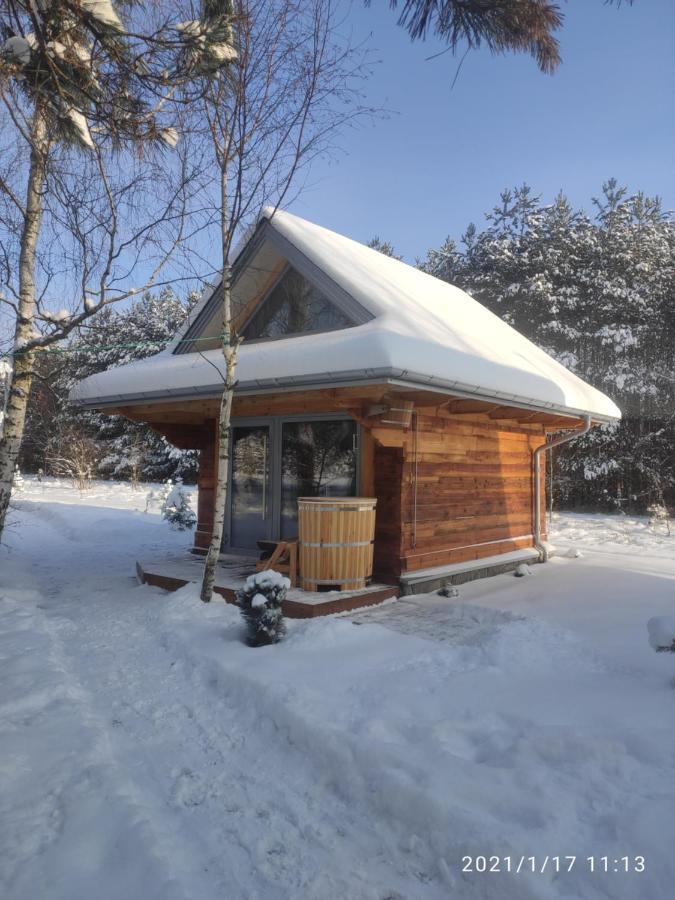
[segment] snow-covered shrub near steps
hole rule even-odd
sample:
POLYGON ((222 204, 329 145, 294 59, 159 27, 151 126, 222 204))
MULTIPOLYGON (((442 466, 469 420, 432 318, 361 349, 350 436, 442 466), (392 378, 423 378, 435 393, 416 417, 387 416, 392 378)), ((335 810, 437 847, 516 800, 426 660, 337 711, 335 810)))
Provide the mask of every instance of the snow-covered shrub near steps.
POLYGON ((237 602, 248 629, 247 643, 251 646, 261 646, 276 643, 286 634, 286 628, 282 611, 282 604, 290 584, 290 580, 272 569, 255 573, 247 578, 242 589, 237 591, 237 602))
POLYGON ((191 507, 190 496, 186 491, 180 478, 178 478, 175 485, 166 484, 169 488, 168 493, 162 497, 161 510, 162 518, 170 523, 172 528, 182 531, 192 529, 196 523, 196 516, 191 507))

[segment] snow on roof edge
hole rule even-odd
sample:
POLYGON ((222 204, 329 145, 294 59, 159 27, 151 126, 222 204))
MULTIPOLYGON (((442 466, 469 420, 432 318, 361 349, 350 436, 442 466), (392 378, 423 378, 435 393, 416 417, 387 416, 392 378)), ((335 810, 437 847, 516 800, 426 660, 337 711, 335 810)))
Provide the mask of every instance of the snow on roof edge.
MULTIPOLYGON (((234 395, 251 395, 282 391, 321 389, 328 385, 332 387, 351 386, 359 384, 388 383, 394 386, 422 388, 442 395, 468 399, 472 398, 488 402, 497 401, 503 406, 559 415, 572 418, 590 415, 594 422, 610 423, 620 421, 621 415, 613 416, 609 414, 564 406, 502 392, 476 389, 476 386, 463 384, 459 382, 445 382, 441 379, 404 369, 364 369, 330 373, 324 373, 324 377, 311 376, 305 377, 291 376, 255 381, 239 382, 234 395)), ((175 400, 198 395, 202 397, 219 397, 222 391, 222 382, 205 385, 176 388, 167 388, 123 394, 114 394, 80 398, 76 396, 78 386, 85 382, 80 382, 71 389, 68 402, 81 409, 95 409, 107 406, 132 405, 153 400, 175 400)))
MULTIPOLYGON (((266 219, 276 231, 342 287, 343 278, 370 302, 380 338, 370 329, 366 343, 355 338, 362 326, 348 332, 356 339, 345 344, 346 332, 333 332, 333 337, 340 337, 340 347, 332 346, 332 358, 306 349, 306 338, 295 338, 291 365, 278 356, 287 340, 275 341, 261 357, 261 346, 245 345, 244 356, 251 349, 254 372, 262 365, 261 378, 251 380, 251 370, 243 375, 248 392, 286 384, 298 387, 334 383, 344 362, 348 362, 346 377, 353 384, 353 373, 359 375, 389 366, 389 373, 420 386, 436 387, 450 394, 457 391, 514 406, 557 412, 562 415, 590 415, 597 421, 618 421, 622 413, 609 397, 580 378, 465 292, 399 261, 394 261, 349 238, 278 209, 266 206, 238 243, 233 256, 233 265, 246 249, 260 224, 266 219), (361 368, 363 362, 371 362, 371 369, 361 368), (426 294, 436 294, 431 304, 426 294)), ((71 394, 74 403, 91 406, 109 401, 120 403, 139 394, 126 366, 84 380, 71 394), (78 388, 90 397, 77 397, 78 388)), ((145 398, 211 393, 219 394, 220 385, 211 385, 203 373, 186 382, 183 374, 159 370, 149 359, 135 364, 144 367, 132 373, 143 382, 147 372, 155 390, 141 392, 145 398)), ((175 348, 205 309, 219 284, 219 279, 204 292, 188 320, 158 357, 176 359, 175 348)), ((328 333, 310 339, 331 338, 328 333)))

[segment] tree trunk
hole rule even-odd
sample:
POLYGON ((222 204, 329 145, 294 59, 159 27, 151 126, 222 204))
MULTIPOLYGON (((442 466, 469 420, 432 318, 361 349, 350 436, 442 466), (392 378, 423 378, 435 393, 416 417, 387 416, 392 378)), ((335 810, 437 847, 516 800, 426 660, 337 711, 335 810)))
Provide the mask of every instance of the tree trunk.
MULTIPOLYGON (((35 111, 32 127, 31 154, 27 188, 25 213, 21 237, 19 264, 19 306, 15 330, 14 348, 19 351, 32 337, 36 307, 35 262, 42 215, 42 191, 45 177, 46 131, 43 115, 38 105, 35 111)), ((3 533, 12 490, 13 478, 22 440, 33 372, 34 353, 18 353, 14 356, 9 385, 9 399, 5 415, 2 438, 0 442, 0 540, 3 533)))
MULTIPOLYGON (((221 549, 228 494, 228 487, 230 464, 230 443, 231 415, 235 380, 237 345, 227 342, 223 348, 226 366, 225 383, 220 405, 218 425, 218 453, 216 485, 214 504, 213 530, 206 558, 200 595, 203 602, 211 602, 217 563, 221 549)), ((228 284, 223 286, 223 291, 229 295, 230 287, 228 270, 228 284)), ((223 329, 226 336, 231 333, 231 327, 223 329)))
POLYGON ((213 531, 206 558, 200 595, 202 602, 209 602, 212 598, 217 563, 221 549, 224 524, 227 506, 230 463, 230 441, 231 419, 239 338, 233 334, 231 295, 231 270, 229 262, 229 252, 231 240, 228 199, 227 172, 227 161, 224 157, 221 161, 221 232, 223 267, 222 289, 223 293, 223 352, 226 368, 224 387, 220 405, 218 427, 218 459, 214 508, 213 531))

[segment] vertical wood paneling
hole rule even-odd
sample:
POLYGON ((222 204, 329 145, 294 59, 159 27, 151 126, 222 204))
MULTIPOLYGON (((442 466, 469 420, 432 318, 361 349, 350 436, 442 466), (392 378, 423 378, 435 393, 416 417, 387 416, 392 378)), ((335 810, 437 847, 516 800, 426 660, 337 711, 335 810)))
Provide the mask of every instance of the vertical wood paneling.
POLYGON ((373 571, 373 541, 376 500, 363 498, 323 498, 299 498, 298 503, 300 583, 303 589, 313 591, 323 586, 334 586, 344 590, 364 588, 373 571))

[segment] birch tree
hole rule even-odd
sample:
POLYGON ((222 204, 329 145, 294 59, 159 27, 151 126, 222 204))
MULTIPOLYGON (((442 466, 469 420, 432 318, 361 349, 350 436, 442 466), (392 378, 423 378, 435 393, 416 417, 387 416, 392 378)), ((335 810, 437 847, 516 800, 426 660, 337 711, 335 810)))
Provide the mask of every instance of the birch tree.
POLYGON ((199 24, 191 26, 196 35, 211 28, 218 5, 222 31, 233 50, 227 65, 204 74, 197 105, 203 126, 203 139, 210 152, 214 174, 212 201, 218 225, 218 250, 221 262, 223 385, 218 422, 218 453, 213 532, 205 563, 200 599, 208 603, 212 596, 216 567, 221 548, 228 495, 230 429, 238 350, 242 339, 234 329, 231 296, 231 254, 235 236, 255 220, 264 205, 276 208, 292 200, 298 189, 298 176, 317 155, 330 152, 335 134, 344 126, 372 112, 361 104, 357 87, 367 72, 367 59, 362 49, 352 47, 340 34, 341 23, 332 0, 237 0, 218 4, 204 3, 199 24))
POLYGON ((141 4, 125 3, 126 27, 111 0, 6 0, 0 12, 0 117, 0 305, 5 326, 11 330, 9 391, 0 443, 0 538, 4 527, 37 354, 65 337, 108 304, 130 298, 163 281, 171 257, 184 238, 195 164, 186 151, 169 160, 167 151, 177 143, 178 131, 168 122, 169 102, 183 72, 169 62, 185 53, 185 38, 159 19, 159 4, 151 17, 141 4))

